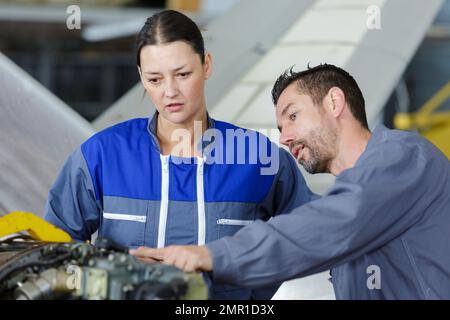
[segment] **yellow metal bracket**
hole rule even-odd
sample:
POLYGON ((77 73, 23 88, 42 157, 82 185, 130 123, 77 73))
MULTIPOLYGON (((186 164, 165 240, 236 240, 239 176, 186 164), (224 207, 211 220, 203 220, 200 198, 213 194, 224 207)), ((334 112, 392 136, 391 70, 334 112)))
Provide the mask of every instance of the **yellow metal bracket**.
POLYGON ((394 127, 398 129, 407 130, 417 130, 422 135, 433 143, 446 154, 446 155, 450 160, 450 111, 438 112, 433 112, 444 102, 450 97, 450 80, 430 99, 417 111, 412 113, 397 113, 394 118, 394 127))
POLYGON ((0 218, 0 238, 9 235, 20 232, 27 231, 33 239, 46 242, 72 242, 72 237, 64 231, 54 226, 43 219, 29 212, 16 211, 8 214, 0 218))

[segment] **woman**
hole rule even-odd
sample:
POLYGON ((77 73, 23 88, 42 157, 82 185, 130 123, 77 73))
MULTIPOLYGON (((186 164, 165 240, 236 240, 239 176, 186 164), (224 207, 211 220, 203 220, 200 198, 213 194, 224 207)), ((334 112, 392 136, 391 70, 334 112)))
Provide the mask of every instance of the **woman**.
MULTIPOLYGON (((137 46, 137 65, 143 86, 158 110, 151 119, 133 119, 103 130, 86 141, 69 157, 50 192, 46 208, 46 219, 69 233, 75 239, 81 241, 89 240, 98 229, 98 237, 108 237, 129 248, 142 246, 161 247, 173 244, 202 244, 234 233, 243 226, 257 219, 267 220, 272 216, 285 212, 312 199, 313 195, 306 186, 293 158, 285 151, 270 143, 265 136, 212 119, 207 114, 204 92, 204 86, 211 73, 211 54, 205 53, 202 35, 194 22, 179 12, 168 10, 159 13, 149 18, 138 35, 137 46), (270 149, 278 162, 278 170, 268 174, 262 173, 267 164, 260 160, 264 148, 270 149), (239 137, 227 138, 238 131, 256 139, 256 149, 251 142, 244 144, 236 143, 239 137)), ((277 288, 253 290, 243 288, 210 286, 210 298, 233 299, 270 298, 277 288)))

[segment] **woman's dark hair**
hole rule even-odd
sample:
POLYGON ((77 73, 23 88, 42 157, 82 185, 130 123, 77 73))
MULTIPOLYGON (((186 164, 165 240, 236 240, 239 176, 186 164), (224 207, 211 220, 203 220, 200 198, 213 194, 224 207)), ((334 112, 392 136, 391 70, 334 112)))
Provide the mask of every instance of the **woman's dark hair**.
POLYGON ((184 41, 190 45, 197 54, 199 54, 202 64, 204 63, 204 56, 205 52, 204 45, 204 41, 201 33, 195 22, 185 15, 179 12, 172 10, 165 10, 153 15, 147 19, 137 37, 137 65, 140 66, 140 53, 142 48, 147 45, 165 44, 177 41, 184 41))

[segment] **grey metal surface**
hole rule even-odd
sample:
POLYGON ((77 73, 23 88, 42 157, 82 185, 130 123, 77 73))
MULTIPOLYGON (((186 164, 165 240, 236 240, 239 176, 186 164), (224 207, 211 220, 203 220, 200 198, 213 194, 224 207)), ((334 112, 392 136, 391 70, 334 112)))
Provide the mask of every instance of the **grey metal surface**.
MULTIPOLYGON (((0 4, 0 21, 18 21, 42 23, 60 23, 65 24, 70 14, 66 12, 67 8, 69 4, 39 4, 35 5, 31 4, 23 5, 0 4)), ((99 24, 123 21, 146 16, 155 12, 155 9, 141 8, 122 8, 102 6, 89 6, 77 4, 75 0, 71 5, 79 5, 81 10, 81 25, 82 29, 86 24, 99 24)))
POLYGON ((73 149, 94 132, 89 123, 82 118, 69 107, 49 92, 40 84, 6 57, 0 53, 0 109, 1 113, 0 122, 0 216, 15 210, 29 211, 40 215, 43 210, 48 191, 65 159, 73 149))
POLYGON ((375 120, 382 110, 387 100, 396 86, 410 61, 416 52, 433 20, 443 3, 443 0, 431 0, 427 1, 415 0, 397 0, 393 1, 386 1, 381 12, 381 29, 369 31, 353 53, 346 65, 347 70, 354 75, 364 94, 367 104, 366 110, 369 124, 374 124, 375 120))
MULTIPOLYGON (((17 22, 34 23, 66 25, 66 21, 73 11, 68 7, 71 5, 78 5, 80 9, 80 27, 81 35, 84 40, 93 42, 98 41, 103 41, 125 37, 134 37, 142 27, 148 17, 163 9, 103 6, 83 4, 61 4, 20 5, 0 4, 0 22, 17 22)), ((186 14, 203 26, 205 24, 214 18, 214 14, 190 12, 186 14)))

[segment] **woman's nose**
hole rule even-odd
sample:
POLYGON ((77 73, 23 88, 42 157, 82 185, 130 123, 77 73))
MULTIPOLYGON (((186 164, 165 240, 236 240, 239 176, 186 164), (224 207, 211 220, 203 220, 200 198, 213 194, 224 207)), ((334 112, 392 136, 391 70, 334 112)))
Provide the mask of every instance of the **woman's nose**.
POLYGON ((178 95, 179 91, 179 90, 175 82, 173 81, 168 81, 165 90, 165 96, 168 98, 172 98, 178 95))

